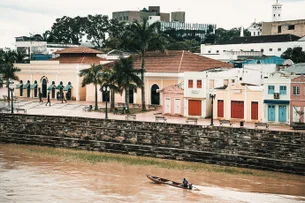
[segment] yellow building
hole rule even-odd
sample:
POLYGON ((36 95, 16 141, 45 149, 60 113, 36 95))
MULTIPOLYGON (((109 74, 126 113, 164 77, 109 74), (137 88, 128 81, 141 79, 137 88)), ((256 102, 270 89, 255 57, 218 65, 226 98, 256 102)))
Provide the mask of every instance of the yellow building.
MULTIPOLYGON (((51 91, 51 98, 57 98, 57 93, 63 84, 67 99, 70 91, 71 99, 78 101, 94 101, 94 89, 92 84, 85 87, 81 87, 82 78, 79 77, 79 71, 83 69, 89 68, 91 64, 101 64, 107 67, 113 67, 113 62, 98 57, 99 51, 92 49, 80 47, 81 48, 69 48, 55 52, 60 56, 48 61, 33 61, 29 64, 14 64, 22 71, 17 73, 21 81, 17 86, 16 96, 27 97, 37 97, 38 88, 40 87, 43 97, 47 97, 47 91, 51 91)), ((162 105, 163 98, 159 91, 166 87, 180 83, 184 80, 184 72, 198 72, 215 68, 232 67, 232 65, 181 50, 182 51, 168 51, 164 53, 158 52, 148 52, 145 59, 145 88, 146 104, 153 104, 162 105)), ((130 93, 129 103, 136 103, 141 104, 141 90, 139 89, 136 91, 131 88, 130 93)), ((134 66, 137 70, 141 68, 141 62, 140 58, 136 56, 134 60, 134 66)), ((115 102, 125 102, 124 95, 116 94, 115 102)), ((106 97, 99 90, 98 95, 98 102, 105 101, 106 97)))
POLYGON ((263 117, 263 86, 255 86, 237 83, 233 83, 223 87, 224 88, 216 88, 216 96, 214 104, 213 117, 217 119, 234 120, 243 120, 247 122, 255 122, 262 121, 263 117))

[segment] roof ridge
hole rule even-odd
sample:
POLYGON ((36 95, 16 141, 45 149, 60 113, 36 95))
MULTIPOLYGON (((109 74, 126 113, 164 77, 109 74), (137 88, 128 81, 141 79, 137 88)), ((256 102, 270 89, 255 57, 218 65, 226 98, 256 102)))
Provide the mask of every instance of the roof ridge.
POLYGON ((178 73, 179 73, 181 69, 181 65, 183 60, 184 55, 184 51, 183 49, 182 53, 179 65, 178 69, 178 73))

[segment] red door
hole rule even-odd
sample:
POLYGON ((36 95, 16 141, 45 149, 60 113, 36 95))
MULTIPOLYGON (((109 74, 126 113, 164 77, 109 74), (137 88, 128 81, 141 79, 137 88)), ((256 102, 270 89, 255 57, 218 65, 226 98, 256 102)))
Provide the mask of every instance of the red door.
POLYGON ((251 102, 251 119, 254 120, 258 120, 258 102, 251 102))
POLYGON ((192 116, 200 116, 202 115, 201 110, 201 101, 199 100, 189 100, 188 103, 188 114, 192 116))
POLYGON ((244 102, 242 101, 231 101, 231 118, 235 118, 244 119, 244 102))
POLYGON ((222 100, 218 100, 217 109, 217 116, 220 117, 224 117, 224 101, 222 100))

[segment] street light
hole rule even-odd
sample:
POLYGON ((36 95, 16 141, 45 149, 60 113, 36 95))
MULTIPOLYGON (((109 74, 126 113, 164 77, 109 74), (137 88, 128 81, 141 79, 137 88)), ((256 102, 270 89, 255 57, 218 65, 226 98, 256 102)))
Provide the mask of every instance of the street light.
POLYGON ((14 81, 13 80, 9 80, 9 89, 11 93, 11 112, 13 115, 14 111, 13 103, 14 97, 13 99, 14 87, 14 81))
POLYGON ((213 119, 213 103, 215 102, 213 102, 216 96, 216 93, 213 91, 211 91, 209 97, 210 95, 211 103, 211 121, 210 125, 213 126, 214 126, 213 119))
POLYGON ((110 92, 109 86, 103 86, 103 91, 106 95, 106 106, 105 115, 105 119, 108 119, 108 113, 107 106, 108 96, 109 90, 110 92))

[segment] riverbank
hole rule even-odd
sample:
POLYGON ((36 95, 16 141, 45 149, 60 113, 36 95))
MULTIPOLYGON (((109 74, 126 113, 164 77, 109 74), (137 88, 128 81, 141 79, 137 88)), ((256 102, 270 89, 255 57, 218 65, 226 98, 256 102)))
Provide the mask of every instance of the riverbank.
POLYGON ((274 172, 250 169, 225 166, 214 165, 201 163, 187 162, 182 161, 166 160, 154 158, 115 154, 77 150, 58 148, 53 148, 37 146, 33 146, 10 144, 0 144, 0 150, 5 152, 12 153, 23 154, 27 156, 34 156, 44 158, 58 158, 63 161, 70 162, 82 162, 90 164, 109 163, 118 163, 130 166, 140 166, 161 168, 170 170, 174 170, 196 172, 208 172, 228 174, 232 175, 241 176, 246 176, 261 177, 270 178, 276 180, 287 181, 294 181, 302 183, 305 183, 305 176, 301 176, 283 173, 274 172))

